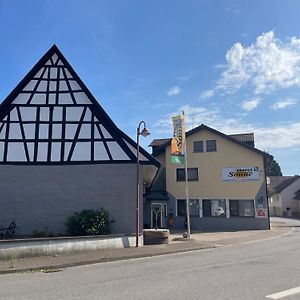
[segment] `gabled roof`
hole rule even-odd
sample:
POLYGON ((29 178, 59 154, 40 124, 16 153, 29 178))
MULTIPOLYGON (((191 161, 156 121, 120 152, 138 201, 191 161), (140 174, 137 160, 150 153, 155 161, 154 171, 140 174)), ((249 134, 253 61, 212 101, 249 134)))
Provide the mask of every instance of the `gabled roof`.
MULTIPOLYGON (((227 135, 240 142, 242 142, 254 147, 254 133, 244 133, 240 134, 233 134, 227 135)), ((158 147, 162 145, 171 141, 171 138, 165 138, 161 139, 154 139, 149 146, 152 147, 158 147)))
POLYGON ((268 192, 269 196, 271 196, 273 195, 281 192, 293 183, 300 178, 300 176, 269 176, 270 180, 270 184, 268 184, 268 192))
MULTIPOLYGON (((203 130, 206 130, 224 138, 234 143, 250 150, 264 156, 265 157, 269 157, 271 160, 272 156, 271 155, 245 143, 229 135, 227 135, 216 130, 203 124, 201 124, 201 125, 187 132, 186 133, 186 137, 188 137, 203 130)), ((154 140, 157 141, 153 144, 159 144, 155 151, 155 156, 159 154, 164 152, 166 147, 170 145, 171 141, 171 138, 165 140, 164 142, 165 139, 161 139, 161 143, 159 146, 160 140, 154 140)), ((234 135, 235 137, 238 135, 234 135)), ((152 142, 150 145, 154 143, 152 142)))
POLYGON ((248 145, 253 147, 255 146, 254 143, 254 133, 244 133, 240 134, 230 134, 229 136, 240 142, 242 142, 248 145))
MULTIPOLYGON (((136 143, 117 127, 97 101, 73 69, 56 45, 53 45, 24 78, 0 105, 0 164, 63 164, 136 163, 136 143)), ((161 164, 140 146, 140 156, 141 164, 149 164, 157 166, 161 164)))
POLYGON ((153 147, 160 146, 171 140, 170 138, 164 138, 162 139, 154 139, 149 146, 153 147))

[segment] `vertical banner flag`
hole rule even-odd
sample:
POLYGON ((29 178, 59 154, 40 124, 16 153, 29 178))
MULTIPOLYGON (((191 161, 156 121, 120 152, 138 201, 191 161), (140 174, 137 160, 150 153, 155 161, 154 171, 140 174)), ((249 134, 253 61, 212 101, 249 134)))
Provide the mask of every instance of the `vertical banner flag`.
POLYGON ((182 114, 174 117, 172 117, 173 127, 173 137, 171 143, 171 162, 174 163, 184 163, 185 152, 184 151, 185 136, 184 129, 184 115, 182 114))

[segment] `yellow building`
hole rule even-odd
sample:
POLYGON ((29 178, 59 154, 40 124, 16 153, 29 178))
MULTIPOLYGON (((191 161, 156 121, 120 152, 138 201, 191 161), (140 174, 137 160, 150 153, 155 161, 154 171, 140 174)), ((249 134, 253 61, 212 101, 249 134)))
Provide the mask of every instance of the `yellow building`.
MULTIPOLYGON (((202 124, 198 127, 186 133, 186 140, 188 171, 189 203, 190 218, 192 230, 215 230, 269 229, 269 225, 266 183, 266 166, 268 166, 272 156, 254 147, 254 134, 226 135, 202 124)), ((152 141, 153 155, 162 163, 162 167, 145 196, 144 207, 144 221, 145 227, 166 226, 183 229, 186 216, 186 188, 184 164, 171 163, 171 155, 170 151, 171 139, 161 139, 152 141)))

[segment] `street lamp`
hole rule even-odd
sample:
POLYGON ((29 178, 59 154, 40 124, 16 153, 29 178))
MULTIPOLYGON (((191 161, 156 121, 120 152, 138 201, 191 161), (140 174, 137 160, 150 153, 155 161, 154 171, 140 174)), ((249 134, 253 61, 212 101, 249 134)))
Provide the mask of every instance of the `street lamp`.
POLYGON ((139 172, 140 163, 139 162, 139 136, 141 135, 144 137, 148 136, 150 134, 146 127, 146 123, 143 121, 141 121, 138 126, 137 129, 137 134, 136 138, 137 142, 137 153, 136 155, 137 159, 136 182, 136 247, 140 246, 139 245, 139 226, 140 228, 139 221, 139 217, 140 213, 139 212, 140 192, 139 172), (143 127, 142 132, 140 126, 143 125, 143 127))

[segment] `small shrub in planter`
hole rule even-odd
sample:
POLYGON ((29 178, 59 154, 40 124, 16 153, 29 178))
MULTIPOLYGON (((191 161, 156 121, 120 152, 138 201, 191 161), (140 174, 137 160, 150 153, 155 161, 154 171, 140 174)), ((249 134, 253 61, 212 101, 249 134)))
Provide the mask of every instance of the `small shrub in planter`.
POLYGON ((99 235, 110 234, 111 231, 109 219, 109 212, 102 208, 99 210, 83 210, 79 212, 76 212, 69 216, 65 223, 67 233, 73 236, 92 235, 99 235))

